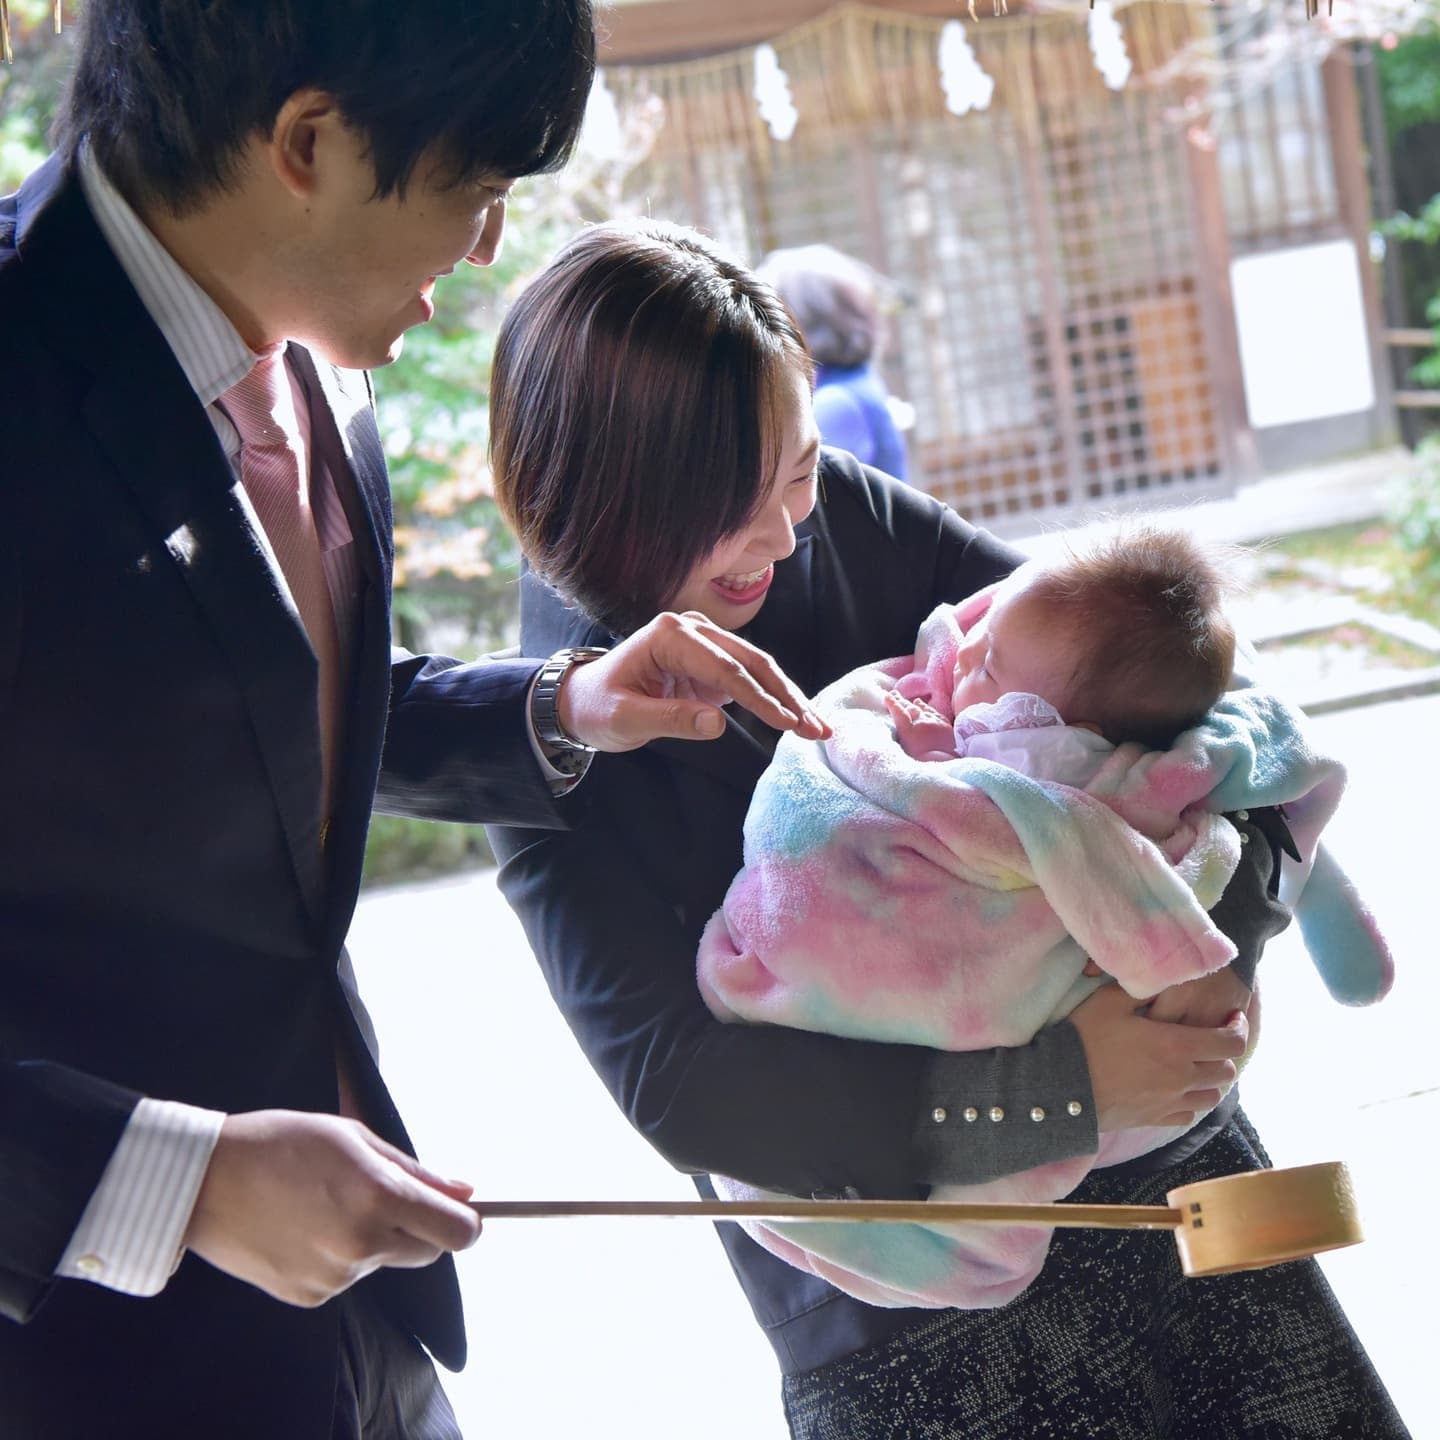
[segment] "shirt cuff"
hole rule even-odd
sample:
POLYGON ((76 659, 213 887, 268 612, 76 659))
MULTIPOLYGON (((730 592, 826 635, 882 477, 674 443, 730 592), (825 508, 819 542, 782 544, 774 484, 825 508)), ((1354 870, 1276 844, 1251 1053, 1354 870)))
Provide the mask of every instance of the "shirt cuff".
POLYGON ((185 1235, 225 1114, 174 1102, 142 1098, 138 1103, 54 1273, 59 1277, 85 1279, 124 1293, 147 1297, 162 1290, 181 1259, 185 1235))
POLYGON ((577 786, 587 773, 595 752, 590 750, 557 752, 550 751, 539 738, 535 728, 530 701, 534 688, 533 680, 527 698, 525 713, 526 730, 531 748, 553 795, 557 797, 564 795, 577 786))
POLYGON ((1047 1163, 1095 1154, 1100 1142, 1083 1043, 1073 1025, 1063 1022, 1044 1029, 1029 1045, 986 1052, 939 1053, 928 1063, 922 1094, 924 1108, 917 1120, 914 1137, 921 1178, 928 1184, 978 1184, 1047 1163))

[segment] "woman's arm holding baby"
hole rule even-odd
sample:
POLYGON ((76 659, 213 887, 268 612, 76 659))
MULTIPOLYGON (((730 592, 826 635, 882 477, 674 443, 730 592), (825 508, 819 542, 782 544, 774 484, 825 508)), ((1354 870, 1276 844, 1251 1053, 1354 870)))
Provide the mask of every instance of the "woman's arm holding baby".
POLYGON ((1256 970, 1265 942, 1286 928, 1291 918, 1290 908, 1277 898, 1282 839, 1265 812, 1238 812, 1229 818, 1239 831, 1242 841, 1240 864, 1210 915, 1215 924, 1237 947, 1236 960, 1221 970, 1162 992, 1153 999, 1147 1013, 1151 1019, 1204 1027, 1223 1024, 1230 1014, 1250 1008, 1256 970))

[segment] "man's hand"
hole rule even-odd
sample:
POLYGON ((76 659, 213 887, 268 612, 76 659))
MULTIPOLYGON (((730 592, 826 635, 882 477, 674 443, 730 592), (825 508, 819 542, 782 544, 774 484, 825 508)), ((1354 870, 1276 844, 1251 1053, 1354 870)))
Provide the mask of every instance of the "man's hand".
POLYGON ((1245 1054, 1249 1026, 1243 1010, 1235 1010, 1221 1026, 1208 1028, 1167 1023, 1137 1014, 1137 1002, 1117 985, 1106 985, 1086 1000, 1068 1016, 1080 1034, 1085 1050, 1097 1112, 1097 1125, 1103 1132, 1145 1126, 1189 1126, 1198 1115, 1213 1108, 1236 1081, 1237 1061, 1245 1054))
POLYGON ((413 1268, 430 1264, 443 1252, 467 1248, 480 1235, 480 1220, 465 1203, 471 1187, 438 1177, 355 1121, 328 1115, 272 1110, 228 1116, 223 1125, 186 1234, 186 1247, 226 1273, 253 1284, 281 1301, 308 1307, 318 1306, 381 1266, 413 1268))
POLYGON ((612 752, 632 750, 656 738, 714 739, 724 731, 724 718, 719 706, 734 700, 776 729, 793 730, 808 740, 828 737, 830 729, 811 709, 805 697, 768 655, 696 612, 666 613, 656 618, 602 658, 572 667, 562 684, 556 704, 560 723, 567 735, 595 749, 612 752))

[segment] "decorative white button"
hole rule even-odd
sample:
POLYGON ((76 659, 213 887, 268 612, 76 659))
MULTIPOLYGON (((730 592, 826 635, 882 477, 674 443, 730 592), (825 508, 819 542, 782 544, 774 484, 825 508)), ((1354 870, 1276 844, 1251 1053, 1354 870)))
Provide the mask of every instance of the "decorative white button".
POLYGON ((1237 818, 1243 822, 1249 820, 1249 813, 1247 809, 1242 809, 1236 812, 1237 818))
POLYGON ((1083 1111, 1083 1104, 1077 1100, 1072 1100, 1067 1103, 1066 1109, 1068 1114, 1073 1117, 1078 1117, 1083 1111))
POLYGON ((1248 844, 1250 839, 1248 832, 1242 830, 1239 834, 1239 840, 1242 845, 1248 844))
POLYGON ((1044 1120, 1046 1113, 1043 1107, 1035 1106, 1030 1111, 1030 1118, 1035 1122, 1040 1122, 1044 1120))
POLYGON ((948 1119, 948 1110, 943 1106, 936 1106, 931 1113, 932 1121, 936 1124, 942 1124, 948 1119))
POLYGON ((968 1123, 975 1122, 979 1117, 979 1110, 975 1107, 971 1106, 964 1109, 963 1114, 963 1119, 968 1123))
POLYGON ((77 1258, 74 1262, 77 1270, 84 1276, 90 1278, 95 1278, 104 1273, 105 1263, 101 1257, 92 1253, 88 1253, 77 1258))
POLYGON ((989 1119, 993 1122, 999 1122, 1003 1120, 1005 1113, 1003 1107, 998 1106, 994 1106, 989 1109, 988 1113, 989 1119))

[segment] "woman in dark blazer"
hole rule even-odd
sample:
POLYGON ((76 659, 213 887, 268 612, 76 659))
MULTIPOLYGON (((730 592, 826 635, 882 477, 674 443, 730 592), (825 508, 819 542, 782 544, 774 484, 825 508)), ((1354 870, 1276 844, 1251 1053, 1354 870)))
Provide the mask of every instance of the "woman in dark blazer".
MULTIPOLYGON (((810 693, 861 663, 909 651, 924 616, 1009 572, 1023 557, 934 501, 819 445, 808 403, 811 367, 798 331, 771 291, 693 232, 657 226, 587 230, 526 290, 502 327, 492 387, 492 443, 497 492, 533 566, 521 589, 524 653, 609 644, 663 610, 698 610, 761 646, 810 693)), ((742 821, 774 737, 735 715, 724 738, 705 748, 660 741, 632 754, 596 757, 584 789, 585 816, 566 833, 496 828, 501 887, 522 920, 556 999, 590 1060, 632 1122, 674 1166, 804 1195, 916 1196, 938 1182, 973 1182, 1095 1149, 1098 1128, 1189 1120, 1231 1086, 1258 951, 1288 917, 1272 896, 1276 860, 1262 815, 1239 821, 1253 842, 1217 916, 1241 951, 1236 966, 1207 981, 1235 999, 1231 1025, 1212 1032, 1140 1017, 1112 986, 1025 1048, 958 1055, 715 1020, 700 999, 693 971, 698 938, 741 862, 742 821)), ((720 1238, 782 1365, 787 1416, 797 1437, 1102 1435, 1120 1437, 1327 1434, 1398 1436, 1405 1430, 1314 1262, 1194 1283, 1181 1280, 1173 1248, 1132 1232, 1061 1232, 1039 1281, 1001 1311, 874 1309, 764 1253, 733 1225, 720 1238)), ((1171 1186, 1269 1163, 1230 1093, 1176 1148, 1091 1175, 1076 1199, 1156 1204, 1171 1186)))

